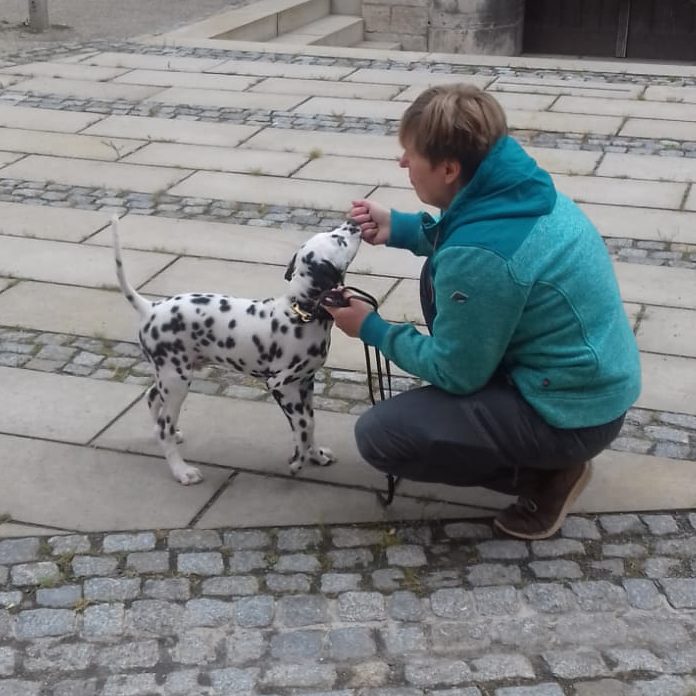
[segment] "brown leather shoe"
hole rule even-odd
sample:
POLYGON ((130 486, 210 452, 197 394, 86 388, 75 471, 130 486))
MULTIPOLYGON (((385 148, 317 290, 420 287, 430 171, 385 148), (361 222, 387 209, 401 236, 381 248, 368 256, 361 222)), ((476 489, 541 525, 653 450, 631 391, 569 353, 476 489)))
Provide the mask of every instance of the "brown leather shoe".
POLYGON ((577 465, 557 471, 550 472, 547 478, 499 514, 494 521, 494 526, 508 535, 522 539, 535 540, 544 539, 553 535, 561 526, 571 506, 587 485, 591 477, 591 462, 584 462, 577 465))

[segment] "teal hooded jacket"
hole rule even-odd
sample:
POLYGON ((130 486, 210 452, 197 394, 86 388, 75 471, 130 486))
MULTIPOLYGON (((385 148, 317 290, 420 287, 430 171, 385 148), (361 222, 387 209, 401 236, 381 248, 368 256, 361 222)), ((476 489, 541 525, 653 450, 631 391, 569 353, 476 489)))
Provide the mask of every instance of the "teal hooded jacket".
POLYGON ((636 400, 640 391, 640 363, 636 342, 624 310, 610 258, 600 234, 577 205, 556 190, 549 175, 508 135, 495 144, 469 183, 457 193, 449 208, 436 220, 426 213, 409 214, 392 211, 389 246, 408 249, 416 254, 430 256, 435 310, 432 335, 423 335, 411 324, 390 324, 376 313, 369 314, 360 327, 360 339, 379 349, 401 369, 451 393, 465 395, 481 389, 501 367, 531 406, 551 425, 561 428, 578 428, 604 424, 620 417, 636 400))

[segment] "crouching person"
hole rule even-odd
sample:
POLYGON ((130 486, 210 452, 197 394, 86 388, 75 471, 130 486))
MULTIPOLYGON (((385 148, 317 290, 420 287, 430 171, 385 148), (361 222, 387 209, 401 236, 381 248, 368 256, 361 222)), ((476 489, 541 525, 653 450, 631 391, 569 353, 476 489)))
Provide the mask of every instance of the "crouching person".
POLYGON ((507 133, 505 114, 492 95, 465 84, 426 89, 406 111, 400 124, 401 166, 406 169, 419 200, 442 210, 440 217, 391 211, 370 200, 354 201, 350 216, 360 224, 365 242, 407 249, 427 258, 421 274, 420 300, 429 335, 422 334, 409 324, 389 323, 360 301, 343 308, 328 308, 341 330, 375 347, 404 370, 430 384, 381 402, 362 415, 355 426, 357 445, 364 460, 382 472, 417 481, 485 487, 517 496, 517 501, 499 514, 494 523, 500 531, 521 539, 544 539, 555 533, 591 476, 590 460, 612 442, 640 391, 639 352, 623 307, 609 255, 596 228, 571 200, 556 190, 550 176, 507 133))

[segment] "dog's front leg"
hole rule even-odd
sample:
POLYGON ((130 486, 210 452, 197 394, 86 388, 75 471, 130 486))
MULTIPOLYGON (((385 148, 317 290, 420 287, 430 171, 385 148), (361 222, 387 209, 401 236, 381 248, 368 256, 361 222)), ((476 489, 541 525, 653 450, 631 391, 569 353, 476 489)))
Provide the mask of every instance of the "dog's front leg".
POLYGON ((272 394, 288 419, 293 435, 295 446, 295 451, 289 462, 291 474, 295 474, 307 463, 323 466, 333 463, 336 459, 328 448, 316 448, 314 444, 313 377, 284 384, 279 380, 274 384, 269 384, 272 394))

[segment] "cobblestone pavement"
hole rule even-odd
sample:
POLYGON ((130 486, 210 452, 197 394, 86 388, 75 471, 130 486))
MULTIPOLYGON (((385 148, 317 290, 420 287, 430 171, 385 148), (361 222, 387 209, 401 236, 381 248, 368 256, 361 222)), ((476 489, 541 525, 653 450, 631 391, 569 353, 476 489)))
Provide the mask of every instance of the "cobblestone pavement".
POLYGON ((677 514, 570 516, 557 539, 530 543, 493 539, 488 525, 462 522, 389 527, 312 527, 234 531, 182 530, 0 540, 0 695, 5 696, 115 696, 271 694, 312 694, 387 696, 692 696, 696 691, 696 515, 677 514))

